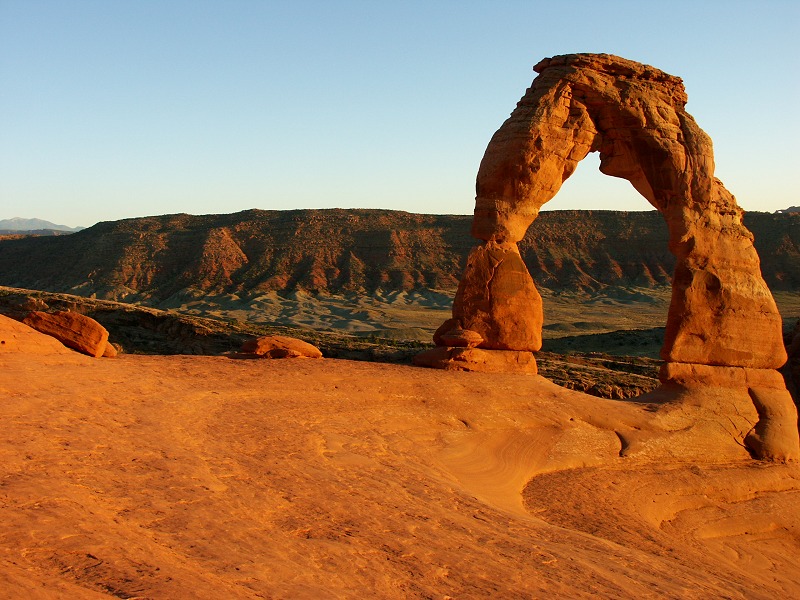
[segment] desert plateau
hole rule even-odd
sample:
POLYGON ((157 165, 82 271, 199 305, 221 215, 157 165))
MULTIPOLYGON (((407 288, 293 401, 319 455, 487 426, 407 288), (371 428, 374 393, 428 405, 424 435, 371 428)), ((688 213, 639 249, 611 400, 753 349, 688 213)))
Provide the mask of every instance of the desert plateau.
POLYGON ((687 112, 683 80, 653 67, 608 54, 569 54, 545 59, 535 65, 536 79, 491 140, 478 170, 474 217, 381 210, 250 211, 216 215, 164 215, 109 222, 57 235, 10 233, 0 238, 0 597, 18 599, 86 599, 603 598, 747 599, 800 598, 800 293, 800 212, 745 213, 715 174, 711 140, 687 112), (602 173, 629 180, 655 211, 540 211, 588 153, 599 152, 602 173))

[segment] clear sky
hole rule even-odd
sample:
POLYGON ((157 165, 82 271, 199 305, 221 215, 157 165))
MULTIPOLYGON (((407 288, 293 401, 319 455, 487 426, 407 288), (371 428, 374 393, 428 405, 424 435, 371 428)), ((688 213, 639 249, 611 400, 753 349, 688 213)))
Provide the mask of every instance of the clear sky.
MULTIPOLYGON (((0 0, 0 218, 36 217, 71 226, 136 216, 171 213, 227 213, 247 209, 370 207, 434 213, 470 214, 473 208, 475 175, 487 143, 533 80, 532 66, 543 57, 574 52, 606 52, 647 63, 683 78, 689 95, 688 110, 715 142, 717 174, 746 210, 772 211, 800 203, 797 191, 800 89, 800 3, 796 0, 588 1, 304 0, 0 0)), ((547 208, 650 209, 626 181, 599 175, 596 155, 588 157, 547 208)))

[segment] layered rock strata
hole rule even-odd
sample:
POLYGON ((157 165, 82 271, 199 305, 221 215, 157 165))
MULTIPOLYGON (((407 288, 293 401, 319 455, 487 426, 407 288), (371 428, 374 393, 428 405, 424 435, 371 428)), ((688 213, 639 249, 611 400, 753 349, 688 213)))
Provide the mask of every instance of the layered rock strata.
POLYGON ((0 354, 7 353, 43 355, 71 355, 75 353, 51 336, 39 332, 29 326, 8 317, 0 314, 0 354))
MULTIPOLYGON (((388 210, 329 209, 288 211, 247 211, 226 215, 165 215, 99 223, 77 234, 0 240, 0 285, 57 292, 171 309, 196 300, 229 302, 217 296, 237 295, 246 310, 250 299, 275 292, 282 295, 298 292, 324 295, 365 294, 377 296, 404 291, 455 290, 474 241, 469 234, 471 216, 457 215, 422 215, 388 210)), ((537 286, 553 291, 597 292, 607 287, 659 287, 670 284, 676 260, 667 248, 668 232, 662 217, 655 210, 632 212, 594 210, 542 212, 517 247, 537 286)), ((765 279, 772 290, 793 291, 800 289, 800 213, 771 214, 750 212, 743 217, 746 227, 753 232, 765 279)))
MULTIPOLYGON (((478 172, 472 235, 482 243, 472 251, 454 302, 453 325, 477 332, 483 339, 478 349, 537 352, 541 344, 542 302, 516 248, 544 204, 552 198, 589 152, 599 152, 602 173, 627 179, 642 196, 662 214, 669 230, 669 249, 676 259, 662 358, 667 362, 661 381, 675 386, 708 385, 747 390, 760 418, 745 442, 757 457, 782 460, 800 457, 795 412, 785 386, 767 387, 753 386, 736 374, 741 369, 772 372, 786 362, 779 311, 762 277, 752 234, 742 224, 743 213, 732 195, 715 176, 712 142, 685 110, 687 96, 681 79, 646 65, 606 54, 574 54, 544 59, 533 68, 539 75, 489 143, 478 172), (696 375, 711 370, 710 380, 696 375)), ((440 340, 449 332, 439 331, 440 340)))
POLYGON ((93 319, 84 315, 69 311, 60 311, 53 313, 48 313, 41 311, 33 311, 23 319, 23 323, 40 332, 53 337, 66 346, 84 354, 97 358, 104 356, 116 356, 115 349, 107 350, 109 333, 103 326, 93 319))

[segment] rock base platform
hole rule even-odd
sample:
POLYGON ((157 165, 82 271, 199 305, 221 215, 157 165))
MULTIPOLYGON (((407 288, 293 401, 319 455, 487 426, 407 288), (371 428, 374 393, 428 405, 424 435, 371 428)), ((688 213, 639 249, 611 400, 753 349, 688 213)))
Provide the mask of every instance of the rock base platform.
POLYGON ((534 354, 529 351, 495 350, 487 350, 476 348, 440 346, 421 353, 414 357, 413 363, 418 366, 448 370, 500 373, 518 373, 536 375, 538 370, 534 354))

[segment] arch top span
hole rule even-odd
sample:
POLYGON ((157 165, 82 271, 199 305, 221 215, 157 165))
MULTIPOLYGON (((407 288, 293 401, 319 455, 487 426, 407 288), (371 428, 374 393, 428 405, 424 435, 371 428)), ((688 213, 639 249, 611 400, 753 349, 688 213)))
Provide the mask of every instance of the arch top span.
POLYGON ((650 66, 607 54, 573 54, 544 59, 533 68, 539 74, 509 117, 491 139, 480 166, 476 183, 476 200, 473 236, 487 241, 516 242, 520 240, 543 204, 553 198, 581 160, 591 152, 600 152, 601 173, 627 179, 645 199, 664 214, 678 197, 688 203, 712 197, 714 164, 711 141, 685 110, 687 96, 681 79, 650 66))
POLYGON ((650 66, 607 54, 571 54, 544 59, 533 68, 539 74, 490 141, 478 170, 472 235, 481 242, 471 252, 453 304, 453 317, 441 326, 434 337, 438 348, 418 363, 461 368, 472 360, 478 371, 489 368, 537 371, 532 353, 541 349, 542 300, 516 247, 544 204, 554 197, 580 161, 591 152, 599 152, 601 173, 627 179, 663 216, 669 231, 669 250, 677 257, 662 355, 662 381, 684 387, 697 384, 738 386, 745 380, 762 417, 747 443, 760 457, 800 456, 799 444, 786 389, 773 376, 786 359, 780 314, 760 272, 760 261, 735 199, 715 176, 712 142, 685 109, 687 95, 681 79, 650 66), (788 437, 776 442, 779 430, 788 437))

